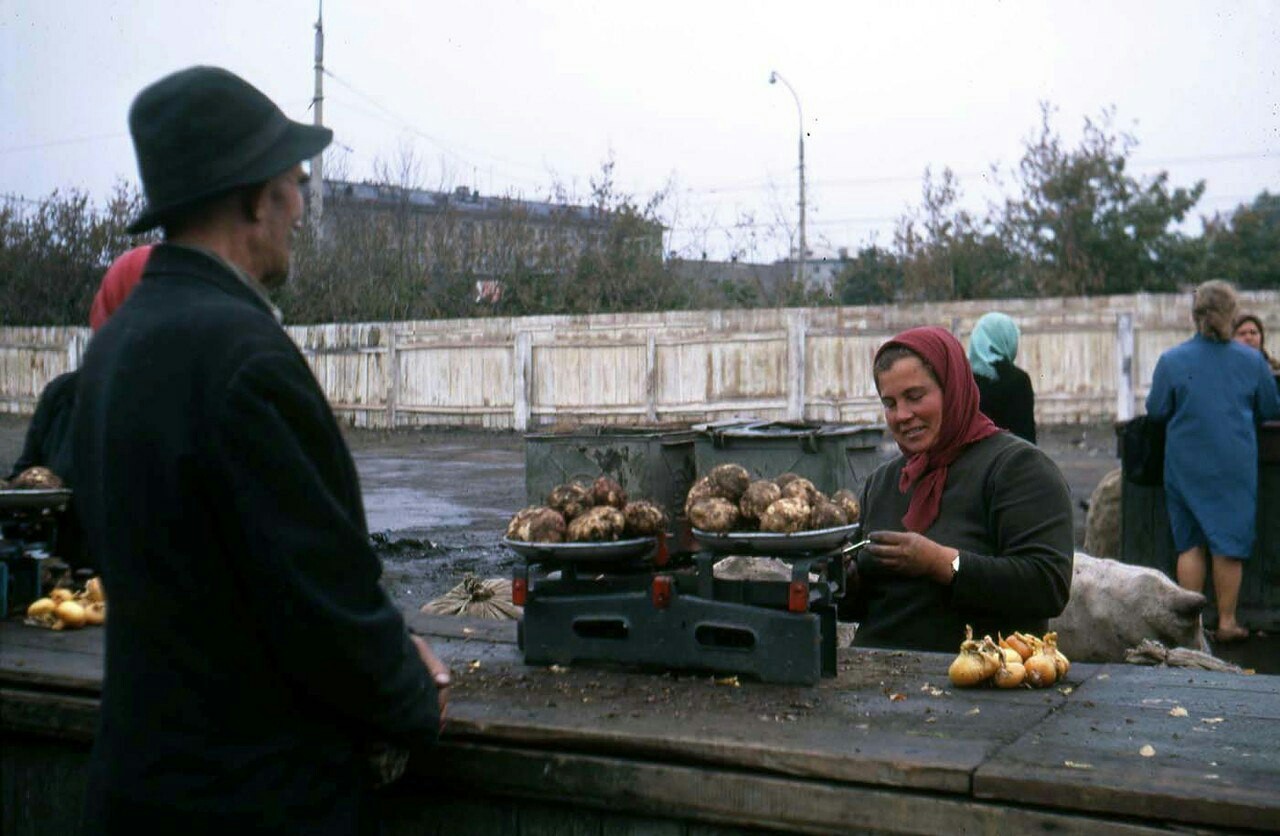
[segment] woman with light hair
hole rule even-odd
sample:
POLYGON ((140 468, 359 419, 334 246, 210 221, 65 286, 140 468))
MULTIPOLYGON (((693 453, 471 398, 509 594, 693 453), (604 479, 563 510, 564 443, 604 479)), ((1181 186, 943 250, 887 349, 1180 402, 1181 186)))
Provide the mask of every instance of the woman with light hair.
POLYGON ((1203 282, 1194 292, 1192 313, 1197 333, 1189 340, 1163 353, 1157 363, 1146 405, 1149 417, 1167 423, 1163 485, 1177 557, 1176 577, 1181 587, 1202 592, 1210 554, 1218 617, 1216 640, 1223 643, 1245 639, 1250 631, 1237 622, 1236 611, 1244 563, 1254 548, 1258 483, 1257 423, 1280 416, 1280 401, 1267 364, 1260 353, 1232 340, 1238 300, 1234 288, 1223 280, 1203 282))

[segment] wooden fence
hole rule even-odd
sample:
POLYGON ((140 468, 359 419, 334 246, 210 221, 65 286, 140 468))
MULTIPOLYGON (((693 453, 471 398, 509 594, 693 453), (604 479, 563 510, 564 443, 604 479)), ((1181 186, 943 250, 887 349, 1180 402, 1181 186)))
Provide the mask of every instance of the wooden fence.
MULTIPOLYGON (((524 430, 559 424, 643 424, 711 421, 740 416, 850 423, 877 423, 881 416, 871 373, 872 354, 885 339, 908 327, 930 323, 948 328, 964 341, 981 314, 998 309, 1016 318, 1023 333, 1017 363, 1030 374, 1037 396, 1037 421, 1047 424, 1126 418, 1141 410, 1158 354, 1191 335, 1190 294, 968 301, 894 306, 647 313, 292 326, 287 331, 302 349, 338 416, 356 427, 460 426, 524 430)), ((43 386, 54 376, 77 366, 89 336, 87 328, 0 328, 0 411, 30 413, 43 386)), ((1242 293, 1242 305, 1271 323, 1280 323, 1280 292, 1242 293)))

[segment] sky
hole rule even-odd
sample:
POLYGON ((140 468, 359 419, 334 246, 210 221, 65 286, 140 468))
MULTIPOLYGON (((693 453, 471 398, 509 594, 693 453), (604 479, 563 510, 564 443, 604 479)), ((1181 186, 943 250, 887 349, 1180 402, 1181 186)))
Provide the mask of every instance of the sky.
MULTIPOLYGON (((1140 177, 1167 170, 1174 185, 1208 184, 1196 215, 1227 212, 1266 189, 1280 192, 1280 1, 1252 0, 944 2, 647 0, 640 2, 565 0, 326 0, 323 120, 336 132, 329 170, 361 181, 407 170, 414 185, 543 199, 559 194, 585 201, 611 159, 615 190, 643 204, 659 193, 669 248, 684 256, 770 261, 788 256, 797 221, 799 134, 803 124, 808 244, 817 257, 875 242, 890 245, 896 218, 919 204, 924 169, 956 171, 966 207, 979 211, 1009 190, 1007 173, 1039 123, 1041 102, 1054 106, 1053 127, 1073 145, 1084 121, 1114 106, 1116 127, 1137 137, 1131 168, 1140 177), (796 93, 768 80, 776 70, 796 93), (989 172, 993 165, 1006 172, 1004 187, 989 172)), ((315 0, 0 0, 0 196, 33 201, 57 190, 78 189, 101 201, 116 182, 138 182, 126 121, 129 104, 140 89, 171 71, 199 63, 224 65, 263 90, 293 119, 312 121, 315 0)))

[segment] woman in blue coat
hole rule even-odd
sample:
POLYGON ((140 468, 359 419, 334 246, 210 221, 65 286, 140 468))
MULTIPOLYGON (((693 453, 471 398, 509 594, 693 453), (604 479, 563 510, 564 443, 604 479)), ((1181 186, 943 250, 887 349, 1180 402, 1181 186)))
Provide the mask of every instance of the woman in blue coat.
POLYGON ((1207 572, 1207 555, 1211 555, 1218 614, 1217 641, 1228 642, 1246 638, 1249 631, 1237 622, 1236 610, 1244 563, 1254 546, 1258 482, 1257 424, 1280 415, 1280 403, 1266 362, 1260 353, 1232 340, 1237 301, 1234 289, 1226 282, 1215 280, 1199 285, 1194 294, 1193 319, 1198 333, 1189 340, 1163 353, 1157 363, 1146 405, 1148 416, 1166 422, 1164 481, 1168 511, 1178 557, 1176 573, 1181 587, 1202 592, 1207 572))

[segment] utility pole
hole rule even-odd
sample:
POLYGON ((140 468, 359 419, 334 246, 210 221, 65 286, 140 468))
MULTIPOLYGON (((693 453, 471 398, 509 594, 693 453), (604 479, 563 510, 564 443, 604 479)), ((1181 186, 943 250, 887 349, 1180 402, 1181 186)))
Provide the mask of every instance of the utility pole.
POLYGON ((796 281, 802 288, 804 284, 806 253, 806 232, 805 213, 806 209, 805 190, 804 157, 804 138, 805 132, 802 108, 798 95, 792 86, 777 71, 770 72, 769 83, 774 84, 780 82, 787 88, 795 100, 799 121, 799 249, 796 270, 796 281))
MULTIPOLYGON (((324 42, 322 16, 323 1, 319 0, 318 19, 315 24, 315 88, 312 106, 314 123, 317 127, 323 126, 323 54, 324 42)), ((323 169, 322 160, 323 150, 311 159, 310 184, 310 220, 314 234, 320 238, 323 210, 323 169)))

